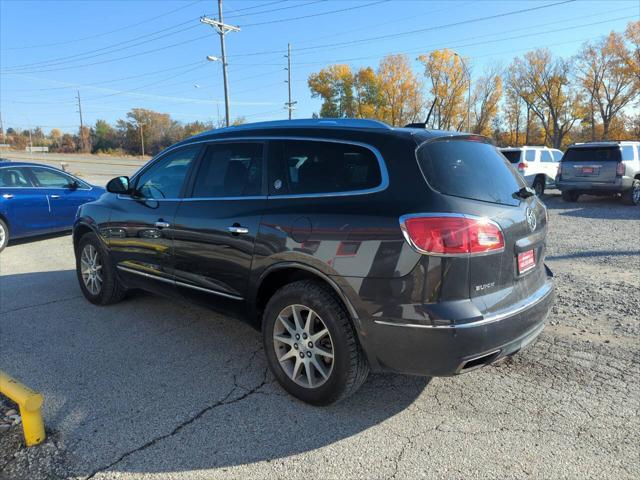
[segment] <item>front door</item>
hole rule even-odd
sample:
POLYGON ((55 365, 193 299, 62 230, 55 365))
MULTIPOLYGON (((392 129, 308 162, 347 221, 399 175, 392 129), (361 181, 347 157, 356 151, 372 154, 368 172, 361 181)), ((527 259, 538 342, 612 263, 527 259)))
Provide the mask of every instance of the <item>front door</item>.
POLYGON ((263 175, 264 169, 264 145, 260 142, 223 141, 209 144, 203 154, 188 195, 180 205, 175 220, 174 237, 176 282, 184 294, 197 298, 210 295, 238 300, 245 298, 253 254, 254 244, 266 200, 263 175))
POLYGON ((50 215, 48 199, 42 189, 36 187, 26 167, 5 167, 0 169, 0 212, 5 218, 8 224, 10 237, 15 238, 47 232, 50 228, 50 215))
POLYGON ((83 183, 81 184, 72 177, 64 173, 51 168, 41 167, 29 167, 30 170, 36 183, 47 196, 50 208, 50 223, 52 229, 64 229, 72 227, 78 208, 83 204, 96 198, 90 195, 90 187, 83 183))
POLYGON ((137 285, 161 293, 174 291, 174 282, 172 260, 172 246, 175 214, 181 199, 186 178, 195 161, 200 150, 200 146, 190 146, 169 152, 156 160, 132 179, 133 195, 114 195, 111 217, 106 231, 111 257, 120 275, 128 286, 133 287, 137 285))

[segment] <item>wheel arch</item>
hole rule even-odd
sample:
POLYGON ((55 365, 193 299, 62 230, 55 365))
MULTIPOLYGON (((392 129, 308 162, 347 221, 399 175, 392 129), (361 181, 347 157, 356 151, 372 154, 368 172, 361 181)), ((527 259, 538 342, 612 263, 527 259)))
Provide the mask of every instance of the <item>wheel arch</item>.
POLYGON ((305 279, 317 280, 322 283, 328 285, 334 292, 339 300, 346 309, 351 319, 354 320, 358 318, 357 312, 352 304, 337 283, 328 275, 313 267, 295 262, 282 262, 266 269, 260 276, 256 284, 255 292, 253 296, 253 307, 252 318, 255 319, 255 326, 261 330, 262 318, 262 314, 268 301, 277 290, 288 284, 305 279))
POLYGON ((74 250, 76 250, 79 241, 85 234, 90 232, 97 233, 94 227, 91 226, 88 222, 84 221, 79 221, 74 225, 73 232, 73 240, 74 250))

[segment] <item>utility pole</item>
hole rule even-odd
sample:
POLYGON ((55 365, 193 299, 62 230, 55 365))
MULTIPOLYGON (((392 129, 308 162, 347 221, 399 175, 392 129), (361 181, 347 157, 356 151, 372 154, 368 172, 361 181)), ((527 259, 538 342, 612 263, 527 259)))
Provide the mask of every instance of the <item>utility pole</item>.
POLYGON ((471 88, 472 86, 470 72, 462 56, 455 52, 454 51, 454 55, 458 57, 462 64, 463 68, 467 75, 468 79, 468 89, 467 112, 467 133, 471 133, 470 117, 471 101, 471 88))
POLYGON ((230 124, 230 117, 229 96, 227 72, 227 65, 225 43, 225 35, 230 31, 240 32, 240 28, 235 26, 225 24, 223 20, 222 4, 222 0, 218 0, 218 12, 219 20, 211 19, 205 16, 201 17, 200 22, 210 25, 216 29, 220 36, 223 73, 224 90, 225 98, 225 120, 227 128, 230 124))
POLYGON ((79 112, 80 122, 80 136, 81 148, 84 152, 85 147, 84 140, 83 115, 82 117, 81 100, 79 90, 77 90, 78 112, 79 112))
POLYGON ((292 102, 291 85, 291 45, 292 44, 288 43, 288 52, 286 56, 287 60, 287 65, 286 69, 288 73, 288 78, 286 82, 288 85, 288 100, 285 104, 288 111, 288 119, 291 120, 292 118, 292 112, 294 109, 294 105, 298 102, 292 102))
POLYGON ((4 138, 4 131, 2 119, 1 112, 0 113, 0 144, 4 144, 5 143, 4 138))

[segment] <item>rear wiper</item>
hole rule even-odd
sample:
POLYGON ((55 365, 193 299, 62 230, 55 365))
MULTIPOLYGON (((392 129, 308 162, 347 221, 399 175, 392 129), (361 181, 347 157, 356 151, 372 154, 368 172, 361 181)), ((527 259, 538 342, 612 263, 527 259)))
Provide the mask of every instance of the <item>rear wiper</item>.
POLYGON ((518 198, 525 199, 535 195, 535 191, 528 187, 522 187, 522 188, 512 194, 513 198, 518 198))

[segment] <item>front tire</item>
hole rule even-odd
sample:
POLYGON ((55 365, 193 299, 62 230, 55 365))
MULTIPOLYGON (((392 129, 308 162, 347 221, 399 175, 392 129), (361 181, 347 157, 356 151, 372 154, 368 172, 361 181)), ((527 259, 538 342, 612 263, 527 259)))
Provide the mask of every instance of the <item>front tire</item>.
POLYGON ((303 280, 284 286, 271 297, 264 312, 262 329, 264 346, 268 364, 273 374, 286 391, 303 401, 315 405, 327 405, 338 402, 354 393, 366 379, 369 368, 355 331, 346 310, 330 288, 317 281, 303 280))
POLYGON ((0 220, 0 252, 2 252, 7 245, 9 240, 9 230, 7 224, 1 218, 0 220))
POLYGON ((630 189, 622 194, 622 202, 628 205, 633 205, 637 206, 640 205, 640 180, 635 178, 630 189))
POLYGON ((119 302, 125 296, 125 290, 121 284, 109 259, 108 254, 96 234, 91 232, 83 235, 78 243, 76 254, 76 272, 80 287, 86 299, 97 305, 107 305, 119 302))
POLYGON ((577 193, 573 191, 562 191, 562 197, 564 201, 569 202, 577 202, 580 195, 580 194, 577 193))

